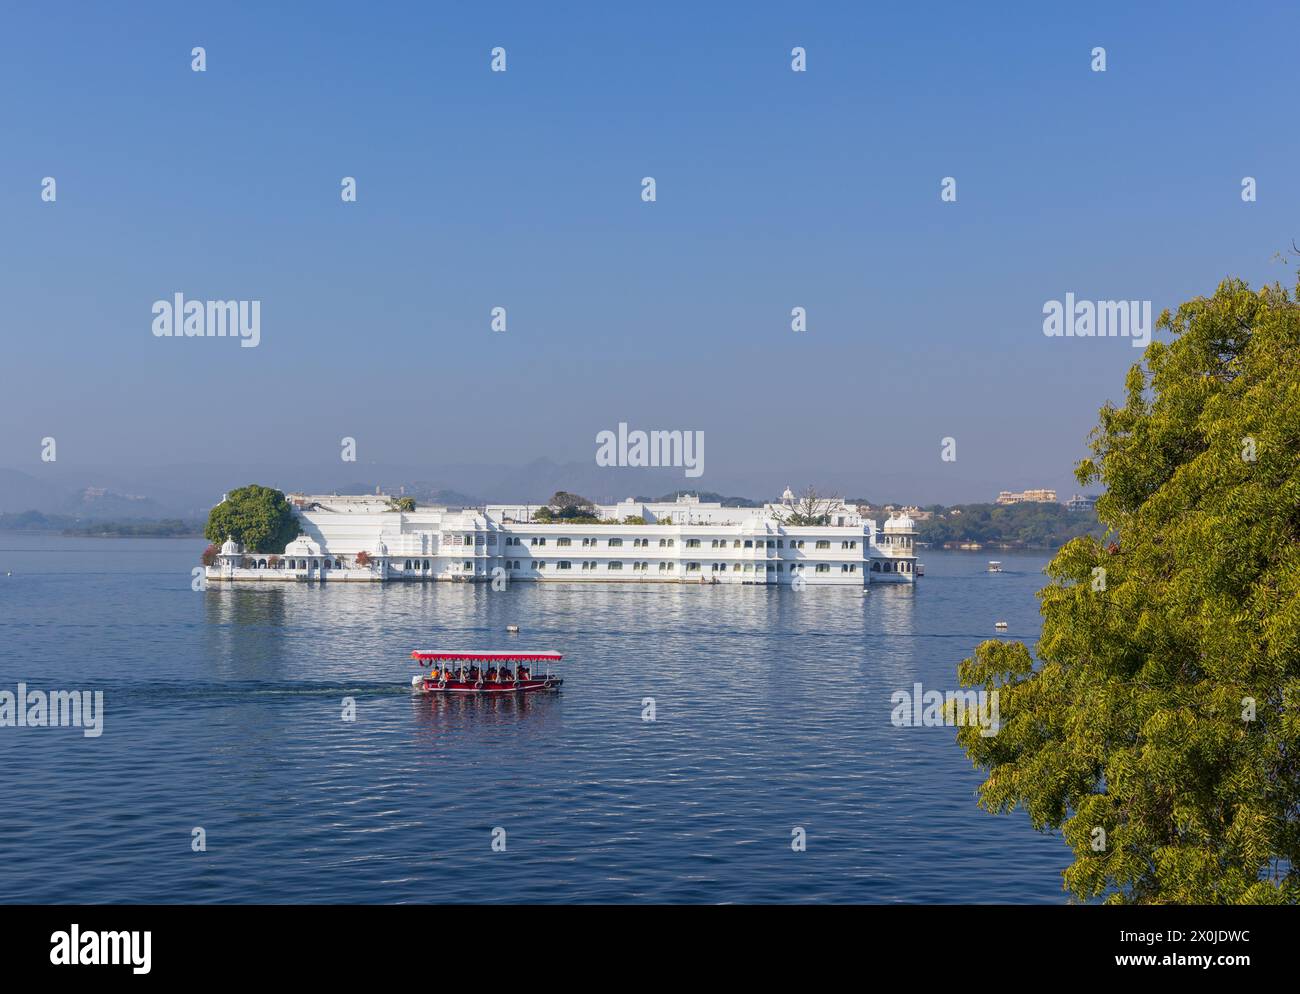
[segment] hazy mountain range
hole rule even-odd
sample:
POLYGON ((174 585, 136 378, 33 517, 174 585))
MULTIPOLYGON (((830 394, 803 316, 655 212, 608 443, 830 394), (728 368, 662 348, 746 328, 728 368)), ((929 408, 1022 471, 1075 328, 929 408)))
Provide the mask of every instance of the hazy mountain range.
POLYGON ((50 464, 22 470, 0 468, 0 512, 15 513, 30 510, 101 520, 203 518, 227 491, 254 481, 284 490, 320 493, 373 493, 378 486, 384 493, 411 495, 422 501, 459 505, 506 502, 542 502, 561 489, 601 502, 687 491, 706 491, 761 501, 776 499, 788 485, 797 492, 812 484, 822 493, 886 502, 926 504, 992 500, 1000 487, 1026 485, 1013 481, 966 482, 960 495, 943 492, 952 488, 933 480, 902 480, 898 474, 867 472, 857 465, 803 473, 764 466, 738 473, 711 473, 700 479, 686 479, 680 469, 599 467, 592 462, 557 462, 542 457, 523 465, 459 464, 424 466, 341 464, 335 466, 295 467, 259 465, 181 465, 144 468, 50 464))

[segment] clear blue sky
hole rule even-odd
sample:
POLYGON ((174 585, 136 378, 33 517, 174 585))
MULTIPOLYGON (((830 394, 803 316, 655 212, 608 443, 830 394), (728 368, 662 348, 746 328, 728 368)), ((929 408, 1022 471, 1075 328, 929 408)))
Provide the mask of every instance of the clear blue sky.
POLYGON ((832 471, 838 490, 881 496, 872 480, 889 473, 889 496, 951 501, 990 498, 989 486, 1068 486, 1089 429, 1139 353, 1123 340, 1046 340, 1041 331, 1043 302, 1064 296, 1152 299, 1157 312, 1233 275, 1294 285, 1294 265, 1273 259, 1300 234, 1300 134, 1294 124, 1299 14, 1295 3, 858 4, 532 4, 368 4, 6 4, 0 22, 0 268, 5 357, 0 375, 0 465, 39 474, 39 439, 57 437, 60 465, 156 466, 190 461, 337 464, 341 436, 356 437, 364 462, 422 464, 594 460, 596 432, 617 426, 706 431, 706 489, 761 466, 800 482, 832 471), (196 298, 261 299, 262 345, 153 338, 151 303, 179 291, 196 298), (340 202, 341 177, 357 177, 359 203, 340 202), (958 438, 958 462, 940 463, 941 437, 958 438), (789 330, 794 305, 808 308, 809 333, 789 330), (488 314, 507 306, 510 330, 492 334, 488 314), (40 202, 41 177, 57 178, 58 203, 40 202), (958 203, 939 202, 943 176, 957 178, 958 203), (507 48, 508 72, 488 71, 493 46, 507 48), (808 72, 790 72, 790 49, 807 49, 808 72), (1256 176, 1259 202, 1243 204, 1239 184, 1256 176), (190 71, 193 46, 207 48, 208 72, 190 71), (658 202, 640 201, 644 175, 658 180, 658 202), (1089 70, 1093 46, 1106 47, 1107 72, 1089 70))

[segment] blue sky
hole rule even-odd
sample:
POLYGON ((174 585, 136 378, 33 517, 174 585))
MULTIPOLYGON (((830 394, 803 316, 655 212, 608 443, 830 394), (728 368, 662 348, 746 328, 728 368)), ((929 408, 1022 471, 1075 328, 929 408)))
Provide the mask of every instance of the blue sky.
POLYGON ((0 465, 40 475, 40 438, 58 439, 59 468, 186 463, 336 465, 342 436, 356 437, 361 462, 416 465, 594 460, 596 432, 618 425, 706 432, 705 488, 730 490, 759 471, 867 495, 928 501, 987 500, 1000 486, 1066 488, 1102 401, 1119 396, 1125 368, 1141 354, 1125 340, 1048 340, 1041 332, 1043 303, 1064 296, 1151 299, 1157 312, 1233 276, 1294 286, 1294 264, 1273 258, 1300 234, 1300 139, 1294 126, 1295 4, 868 5, 864 4, 625 5, 235 4, 193 6, 20 3, 0 12, 0 282, 5 359, 0 377, 0 465), (153 338, 151 304, 180 291, 191 297, 262 301, 261 344, 153 338), (791 307, 807 307, 809 333, 790 331, 791 307), (341 177, 357 177, 358 203, 340 201, 341 177), (508 308, 508 332, 489 330, 491 307, 508 308), (958 203, 940 203, 942 177, 957 178, 958 203), (1241 202, 1241 177, 1258 179, 1258 203, 1241 202), (488 70, 493 46, 507 49, 508 72, 488 70), (958 439, 957 462, 940 462, 942 437, 958 439), (792 47, 807 49, 808 72, 790 72, 792 47), (40 201, 43 176, 58 180, 57 203, 40 201), (657 180, 658 202, 641 202, 640 179, 657 180), (1092 47, 1106 47, 1107 72, 1090 71, 1092 47), (207 72, 190 71, 194 45, 207 48, 207 72))

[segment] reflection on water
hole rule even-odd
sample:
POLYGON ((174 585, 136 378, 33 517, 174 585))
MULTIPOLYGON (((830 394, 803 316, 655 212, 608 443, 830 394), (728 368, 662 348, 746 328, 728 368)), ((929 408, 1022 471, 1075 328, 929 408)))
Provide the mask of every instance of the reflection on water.
POLYGON ((105 732, 97 741, 60 729, 0 730, 0 766, 9 803, 0 827, 0 896, 27 901, 990 901, 1057 900, 1067 853, 1058 838, 1034 833, 1020 816, 992 819, 973 805, 978 778, 946 729, 898 729, 889 724, 890 693, 915 683, 951 688, 957 662, 1006 618, 1012 636, 1033 637, 1042 557, 1003 555, 1007 573, 989 577, 979 556, 930 552, 922 584, 869 590, 617 585, 518 585, 499 593, 484 585, 295 585, 190 591, 190 568, 202 543, 31 539, 15 544, 0 536, 0 567, 17 573, 0 587, 0 684, 105 689, 105 732), (553 649, 564 653, 562 692, 482 700, 412 694, 412 648, 553 649), (199 824, 208 831, 208 853, 189 851, 190 830, 199 824), (788 844, 793 826, 806 828, 809 850, 795 855, 788 844), (492 853, 489 834, 498 825, 509 833, 507 853, 492 853), (657 721, 641 720, 643 699, 654 698, 657 721), (356 701, 355 721, 343 721, 345 697, 356 701))

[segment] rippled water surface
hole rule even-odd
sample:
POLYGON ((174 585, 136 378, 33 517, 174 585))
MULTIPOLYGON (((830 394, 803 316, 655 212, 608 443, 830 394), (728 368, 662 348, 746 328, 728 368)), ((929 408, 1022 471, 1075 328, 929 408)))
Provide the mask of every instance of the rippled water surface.
POLYGON ((11 902, 845 901, 864 902, 1062 901, 1060 874, 1069 856, 1059 836, 1034 833, 1023 814, 995 818, 975 807, 977 775, 947 728, 894 728, 889 697, 897 689, 955 687, 954 666, 1005 619, 1012 637, 1035 639, 1042 556, 1001 553, 1007 573, 984 574, 985 555, 928 551, 919 586, 795 591, 729 587, 518 584, 501 593, 480 585, 302 585, 193 592, 190 575, 201 541, 91 540, 0 533, 0 688, 104 690, 104 735, 88 739, 75 729, 0 728, 0 900, 11 902), (515 701, 430 700, 409 693, 412 648, 554 649, 565 654, 563 692, 515 701), (795 826, 807 830, 807 852, 790 849, 795 826), (195 826, 206 831, 207 852, 190 850, 195 826), (490 848, 496 827, 506 829, 506 852, 490 848), (342 721, 344 697, 356 700, 356 721, 342 721), (646 697, 655 700, 657 721, 641 720, 646 697))

